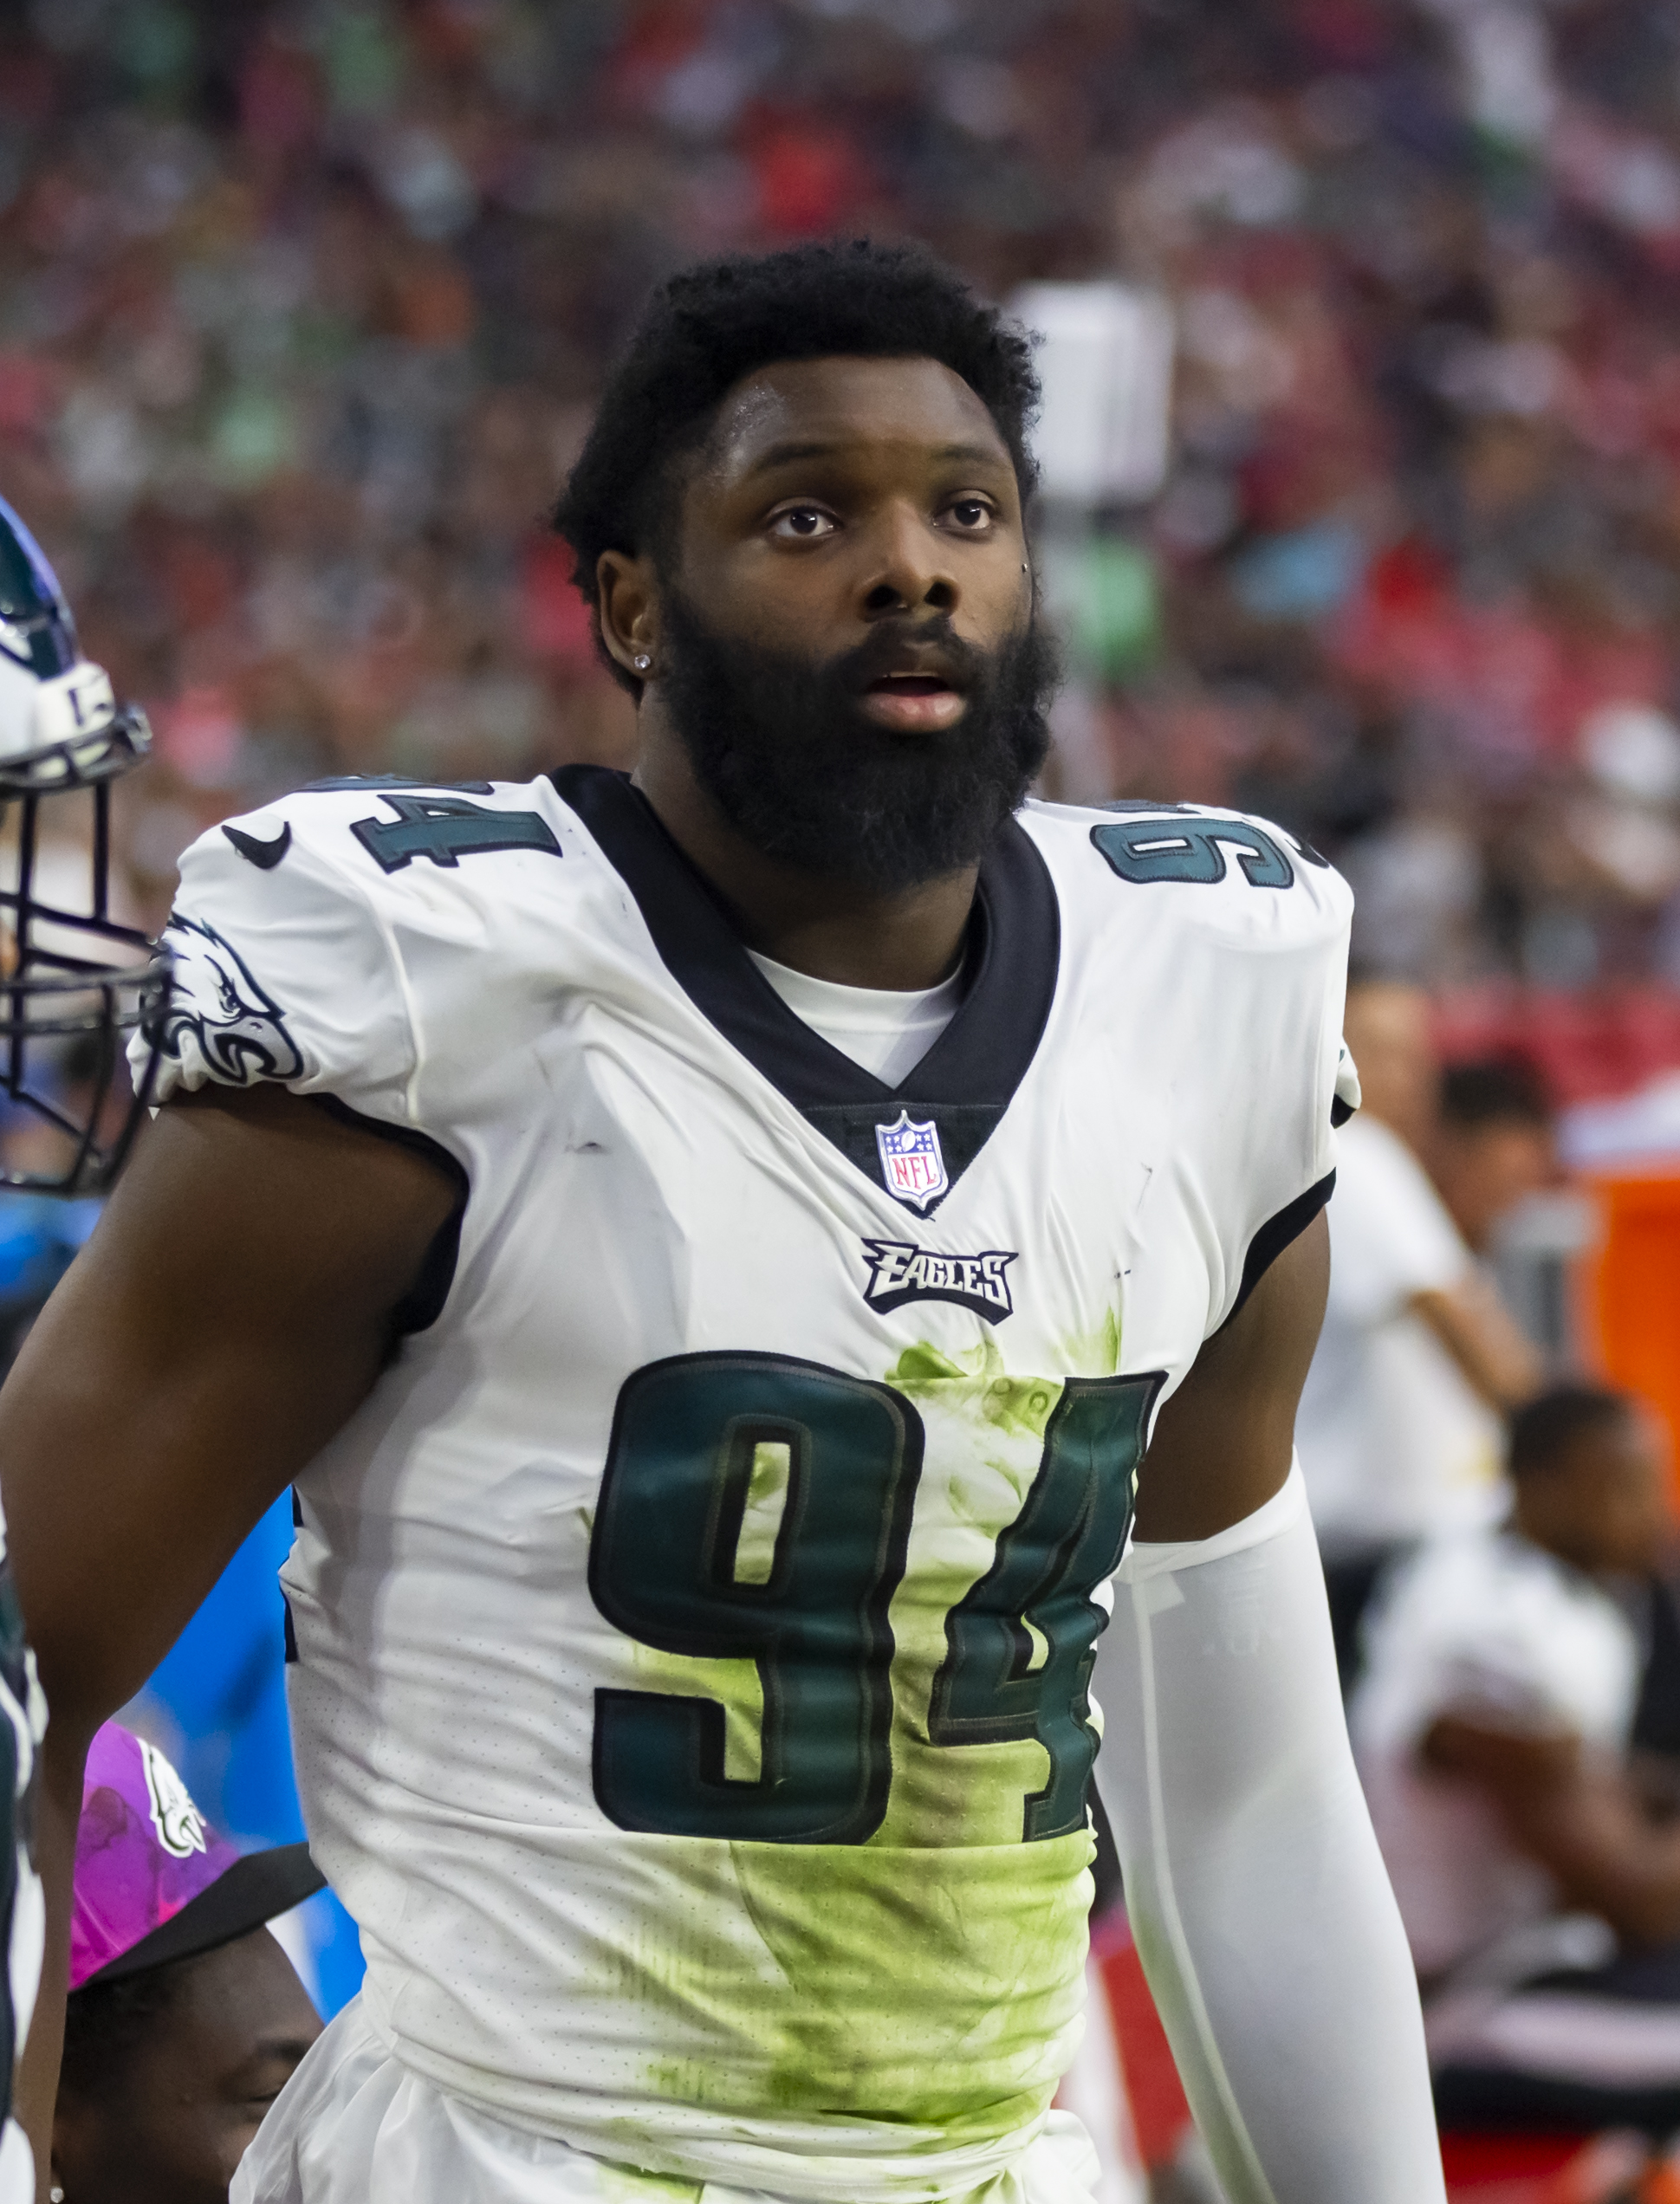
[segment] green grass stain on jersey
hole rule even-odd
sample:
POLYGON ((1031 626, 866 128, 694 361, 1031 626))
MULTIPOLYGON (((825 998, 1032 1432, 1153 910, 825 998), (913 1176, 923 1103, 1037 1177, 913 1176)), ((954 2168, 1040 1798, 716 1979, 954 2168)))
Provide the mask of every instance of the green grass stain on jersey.
POLYGON ((885 1376, 886 1382, 919 1405, 933 1401, 944 1408, 960 1404, 963 1414, 998 1432, 1030 1435, 1041 1445, 1045 1427, 1062 1390, 1060 1379, 1012 1376, 1007 1371, 997 1341, 988 1337, 973 1348, 954 1354, 922 1341, 905 1350, 885 1376))
POLYGON ((898 1850, 653 1839, 682 1888, 671 1895, 685 1933, 638 1982, 649 2042, 717 2040, 718 2056, 659 2057, 646 2068, 646 2084, 659 2097, 762 2116, 766 2111, 901 2123, 942 2147, 1013 2133, 1045 2108, 1070 2054, 1082 2000, 1091 1841, 1080 1832, 1034 1845, 898 1850))
POLYGON ((763 1585, 770 1582, 790 1486, 792 1449, 787 1441, 760 1441, 754 1447, 742 1521, 736 1536, 733 1573, 734 1582, 763 1585))
POLYGON ((593 2185, 602 2204, 699 2204, 704 2185, 596 2158, 593 2169, 593 2185))
MULTIPOLYGON (((1046 1430, 1063 1391, 1063 1377, 1012 1372, 997 1339, 989 1335, 970 1349, 951 1351, 922 1339, 904 1350, 883 1376, 915 1404, 925 1431, 924 1455, 904 1578, 889 1613, 894 1638, 892 1779, 886 1818, 870 1844, 880 1846, 992 1846, 1022 1842, 1026 1797, 1042 1789, 1051 1775, 1048 1754, 1035 1737, 962 1745, 933 1744, 927 1731, 934 1678, 949 1654, 945 1617, 993 1565, 998 1535, 1017 1517, 1041 1466, 1046 1430)), ((1093 1378, 1116 1374, 1119 1354, 1119 1316, 1110 1308, 1083 1338, 1063 1342, 1067 1374, 1093 1378)))
POLYGON ((1112 1306, 1105 1311, 1100 1320, 1087 1332, 1071 1334, 1061 1342, 1060 1352, 1066 1375, 1088 1378, 1112 1376, 1119 1374, 1122 1325, 1119 1310, 1112 1306))
POLYGON ((727 1780, 757 1783, 762 1773, 763 1688, 756 1660, 671 1653, 633 1639, 625 1640, 638 1688, 678 1695, 712 1700, 723 1707, 725 1728, 723 1771, 727 1780))
MULTIPOLYGON (((1117 1375, 1121 1325, 1110 1310, 1085 1334, 1061 1344, 1064 1369, 1054 1377, 1011 1371, 995 1339, 955 1352, 918 1340, 883 1376, 917 1408, 926 1437, 904 1574, 892 1602, 892 1778, 885 1820, 865 1845, 769 1844, 622 1833, 623 1851, 668 1884, 652 1913, 666 1929, 614 1973, 613 1989, 643 2008, 636 2034, 652 2046, 644 2084, 657 2099, 735 2113, 746 2133, 764 2115, 899 2123, 907 2154, 1014 2133, 1045 2109, 1070 2056, 1083 1998, 1092 1843, 1087 1832, 1023 1844, 1024 1801, 1049 1779, 1049 1756, 1035 1738, 937 1747, 927 1734, 931 1683, 947 1656, 946 1615, 992 1566, 998 1536, 1017 1516, 1040 1468, 1047 1429, 1068 1376, 1117 1375)), ((726 1708, 727 1773, 742 1781, 758 1778, 763 1692, 754 1663, 673 1656, 636 1646, 636 1676, 650 1688, 710 1697, 726 1708)), ((781 1462, 755 1463, 769 1531, 780 1494, 781 1462)))

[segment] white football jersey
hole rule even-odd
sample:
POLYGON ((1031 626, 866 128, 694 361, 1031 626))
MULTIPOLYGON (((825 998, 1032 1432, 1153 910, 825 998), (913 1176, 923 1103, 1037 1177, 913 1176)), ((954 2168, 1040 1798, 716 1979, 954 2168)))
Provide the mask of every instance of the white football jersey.
POLYGON ((1268 1262, 1326 1199, 1350 895, 1325 862, 1273 826, 1190 807, 1025 808, 983 863, 960 1010, 912 1073, 891 1090, 805 1026, 755 967, 709 890, 623 776, 578 767, 528 786, 330 782, 207 834, 183 859, 166 1083, 280 1081, 435 1151, 461 1193, 373 1394, 299 1481, 300 1530, 283 1577, 296 1642, 291 1706, 311 1844, 363 1931, 368 2013, 405 2065, 502 2119, 653 2170, 791 2194, 885 2190, 911 2199, 971 2186, 1035 2129, 1078 2039, 1091 1848, 1086 1792, 1099 1727, 1086 1687, 1152 1415, 1268 1262))

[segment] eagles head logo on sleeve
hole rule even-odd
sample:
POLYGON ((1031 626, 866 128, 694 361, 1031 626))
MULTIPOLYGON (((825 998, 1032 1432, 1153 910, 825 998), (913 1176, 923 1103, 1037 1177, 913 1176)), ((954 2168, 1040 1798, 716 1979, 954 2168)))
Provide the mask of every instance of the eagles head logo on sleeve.
POLYGON ((196 1047, 211 1076, 224 1083, 243 1086, 264 1079, 287 1081, 302 1074, 302 1055, 287 1029, 282 1009, 256 982, 236 950, 207 924, 172 914, 164 931, 173 956, 172 989, 157 1018, 147 1026, 146 1036, 167 1056, 183 1062, 185 1043, 196 1047))

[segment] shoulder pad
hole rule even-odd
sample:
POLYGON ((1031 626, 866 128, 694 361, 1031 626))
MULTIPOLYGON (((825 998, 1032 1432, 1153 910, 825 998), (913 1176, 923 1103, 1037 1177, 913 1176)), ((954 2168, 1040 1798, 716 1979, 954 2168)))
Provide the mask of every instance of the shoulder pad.
POLYGON ((1029 806, 1022 820, 1054 857, 1058 872, 1076 865, 1089 894, 1092 878, 1109 887, 1170 897, 1178 920, 1256 939, 1294 939, 1346 929, 1352 913, 1352 892, 1327 860, 1307 841, 1273 822, 1214 807, 1127 800, 1099 807, 1029 806))
POLYGON ((549 783, 497 784, 488 781, 437 782, 382 775, 324 780, 263 807, 261 812, 224 823, 218 831, 239 855, 263 871, 279 867, 295 843, 310 846, 329 865, 362 871, 357 851, 387 878, 427 859, 435 867, 455 871, 465 856, 524 849, 559 857, 561 848, 554 821, 555 799, 549 783))

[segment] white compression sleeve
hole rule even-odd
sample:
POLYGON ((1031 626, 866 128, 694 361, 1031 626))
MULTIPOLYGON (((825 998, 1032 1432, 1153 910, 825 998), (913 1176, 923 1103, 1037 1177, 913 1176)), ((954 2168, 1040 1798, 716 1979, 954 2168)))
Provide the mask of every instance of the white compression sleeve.
POLYGON ((1210 1540, 1171 1546, 1134 1543, 1117 1578, 1114 1619, 1100 1640, 1094 1686, 1106 1723, 1096 1773, 1120 1854, 1132 1928, 1194 2113, 1232 2204, 1444 2204, 1417 1987, 1407 1946, 1354 1768, 1340 1703, 1322 1574, 1298 1462, 1281 1491, 1251 1517, 1210 1540))

